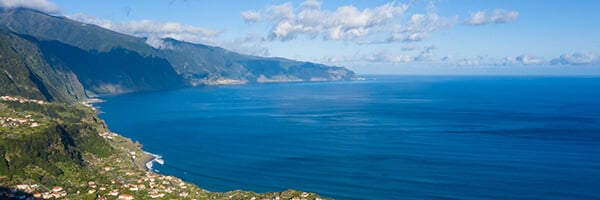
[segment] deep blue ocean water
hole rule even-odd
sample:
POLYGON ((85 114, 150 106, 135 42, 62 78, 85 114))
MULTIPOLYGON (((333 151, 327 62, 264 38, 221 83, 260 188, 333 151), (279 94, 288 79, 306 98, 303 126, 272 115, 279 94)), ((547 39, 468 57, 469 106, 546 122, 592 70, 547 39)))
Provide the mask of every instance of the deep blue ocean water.
POLYGON ((600 199, 600 78, 586 77, 459 77, 424 76, 371 76, 367 81, 264 84, 191 88, 172 91, 132 94, 106 98, 107 102, 98 105, 111 130, 141 142, 146 150, 163 156, 166 164, 154 166, 162 173, 180 177, 210 191, 251 190, 260 192, 284 190, 290 188, 314 192, 339 199, 600 199))

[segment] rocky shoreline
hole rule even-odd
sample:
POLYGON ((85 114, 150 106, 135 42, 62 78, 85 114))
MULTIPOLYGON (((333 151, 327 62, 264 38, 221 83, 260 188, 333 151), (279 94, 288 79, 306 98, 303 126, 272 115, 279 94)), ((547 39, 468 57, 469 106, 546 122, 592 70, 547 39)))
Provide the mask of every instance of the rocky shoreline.
POLYGON ((162 157, 156 154, 151 153, 146 151, 143 152, 147 155, 147 157, 144 161, 145 170, 150 172, 153 171, 158 172, 158 171, 153 169, 154 163, 157 163, 162 165, 164 164, 164 160, 162 160, 162 157))

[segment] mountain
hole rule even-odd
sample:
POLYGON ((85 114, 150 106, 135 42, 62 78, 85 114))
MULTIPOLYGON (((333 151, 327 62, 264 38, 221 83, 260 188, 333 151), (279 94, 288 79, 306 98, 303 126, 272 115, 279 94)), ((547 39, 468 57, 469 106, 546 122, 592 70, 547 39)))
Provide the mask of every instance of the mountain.
POLYGON ((222 82, 231 81, 240 83, 273 82, 312 81, 326 81, 351 80, 355 78, 355 73, 342 67, 334 67, 308 62, 303 62, 280 58, 267 58, 236 53, 222 48, 179 41, 169 38, 163 40, 165 48, 160 49, 159 53, 170 61, 177 72, 185 77, 188 81, 194 85, 203 84, 217 84, 222 82))
POLYGON ((159 90, 170 89, 184 86, 185 82, 173 69, 170 63, 165 59, 154 56, 143 56, 137 52, 119 47, 114 48, 106 52, 98 52, 88 51, 56 41, 37 41, 37 43, 52 65, 62 65, 66 66, 75 73, 90 96, 116 94, 140 91, 159 90))
MULTIPOLYGON (((119 33, 93 25, 79 22, 60 16, 53 16, 34 10, 20 8, 18 9, 0 9, 0 28, 11 34, 26 40, 38 49, 40 60, 58 72, 72 75, 73 81, 78 81, 84 89, 85 97, 141 91, 170 89, 188 86, 241 83, 305 81, 324 81, 351 80, 356 77, 353 72, 342 67, 333 67, 315 63, 295 61, 282 58, 266 58, 235 53, 222 48, 190 43, 171 39, 164 39, 165 48, 156 49, 145 43, 146 39, 119 33)), ((81 99, 81 92, 77 91, 74 99, 81 99)))
POLYGON ((79 22, 60 16, 54 16, 38 11, 24 8, 4 9, 0 8, 0 24, 19 34, 32 36, 40 40, 56 41, 76 47, 86 51, 102 52, 106 52, 119 47, 140 53, 142 55, 155 55, 156 51, 151 47, 145 44, 144 38, 138 38, 101 28, 97 26, 79 22))
POLYGON ((3 83, 3 87, 0 91, 1 95, 20 95, 24 97, 53 101, 69 102, 80 101, 93 96, 151 90, 158 90, 185 86, 184 81, 172 68, 169 62, 164 59, 153 56, 145 56, 120 48, 115 48, 107 52, 100 52, 88 51, 56 41, 42 41, 30 36, 13 33, 0 27, 0 51, 2 63, 0 69, 4 73, 0 78, 0 83, 3 83))
MULTIPOLYGON (((100 95, 107 95, 141 91, 169 89, 186 86, 185 81, 174 70, 170 63, 165 59, 158 56, 156 51, 150 47, 141 39, 110 31, 102 28, 73 21, 63 17, 57 17, 26 9, 11 9, 0 12, 0 29, 4 29, 3 34, 8 34, 28 44, 29 49, 35 50, 36 60, 41 66, 33 64, 27 66, 34 68, 47 67, 40 69, 40 73, 47 74, 57 73, 66 74, 70 81, 54 77, 43 80, 54 81, 57 87, 76 87, 77 91, 69 91, 45 95, 45 100, 53 100, 54 96, 72 96, 74 100, 79 100, 100 95), (84 92, 79 91, 83 86, 84 92)), ((15 54, 24 61, 32 54, 26 51, 20 51, 15 54)), ((14 67, 2 65, 7 69, 14 67)), ((42 92, 47 89, 39 88, 42 92)))

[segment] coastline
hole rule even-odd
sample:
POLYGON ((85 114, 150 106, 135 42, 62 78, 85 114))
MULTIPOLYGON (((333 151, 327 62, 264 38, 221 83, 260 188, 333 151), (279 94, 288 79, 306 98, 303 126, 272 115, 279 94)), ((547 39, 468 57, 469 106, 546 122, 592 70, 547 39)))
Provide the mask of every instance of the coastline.
MULTIPOLYGON (((150 181, 154 179, 163 180, 159 183, 165 183, 170 184, 169 188, 163 193, 156 189, 152 190, 148 194, 150 198, 171 196, 171 199, 179 199, 189 197, 200 197, 200 199, 289 199, 300 198, 309 200, 326 199, 315 193, 289 189, 278 192, 267 192, 259 193, 251 191, 236 190, 221 192, 212 192, 201 188, 194 183, 188 183, 179 177, 163 174, 159 171, 154 169, 155 163, 162 165, 165 162, 160 155, 153 153, 144 150, 141 144, 135 142, 130 138, 124 136, 113 132, 108 129, 108 124, 100 118, 107 131, 100 134, 107 140, 113 142, 115 149, 120 149, 124 153, 119 157, 129 160, 130 158, 134 167, 145 172, 142 176, 146 177, 150 181), (168 191, 174 191, 178 190, 181 192, 172 194, 168 191)), ((105 102, 103 99, 95 99, 91 101, 80 102, 91 109, 98 114, 101 112, 99 106, 94 104, 105 102)), ((136 174, 130 171, 125 173, 128 177, 136 174)), ((129 191, 137 191, 143 187, 134 187, 134 189, 129 191)), ((117 163, 125 162, 116 160, 117 163)), ((115 168, 109 168, 110 171, 115 168)))
POLYGON ((93 109, 94 111, 99 112, 97 108, 93 105, 97 103, 101 103, 105 102, 105 100, 97 98, 90 98, 79 102, 85 106, 93 109))
MULTIPOLYGON (((153 170, 154 163, 163 164, 164 164, 164 160, 162 160, 162 156, 146 151, 144 151, 142 147, 138 147, 138 149, 144 153, 144 157, 143 155, 140 159, 133 159, 136 164, 143 169, 148 172, 158 172, 157 170, 153 170)), ((101 112, 98 107, 95 106, 95 104, 100 103, 106 102, 105 100, 98 98, 92 98, 79 102, 83 105, 92 109, 98 114, 101 112)))
MULTIPOLYGON (((136 159, 134 155, 131 160, 140 168, 147 172, 152 172, 159 173, 159 171, 153 169, 154 163, 159 163, 157 164, 164 165, 164 161, 160 155, 149 152, 144 150, 141 145, 136 145, 136 149, 144 153, 136 159)), ((80 102, 80 103, 87 107, 91 108, 92 110, 98 114, 101 113, 100 109, 94 104, 106 102, 105 100, 97 98, 93 98, 80 102)), ((116 133, 109 132, 116 136, 120 136, 132 142, 131 139, 116 133)))
POLYGON ((144 165, 146 171, 151 172, 158 172, 157 170, 153 170, 154 163, 159 163, 157 164, 163 165, 164 164, 164 160, 162 160, 162 156, 145 151, 144 152, 142 148, 143 153, 147 155, 147 159, 146 157, 143 161, 144 165))

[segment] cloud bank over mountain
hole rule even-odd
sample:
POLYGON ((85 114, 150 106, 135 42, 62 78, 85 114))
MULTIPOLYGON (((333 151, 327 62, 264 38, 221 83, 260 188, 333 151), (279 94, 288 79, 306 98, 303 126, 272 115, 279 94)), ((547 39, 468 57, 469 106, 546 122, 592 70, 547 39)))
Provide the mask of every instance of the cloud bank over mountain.
POLYGON ((61 12, 59 8, 56 4, 46 0, 0 0, 0 7, 7 8, 27 8, 44 12, 53 14, 61 12))

